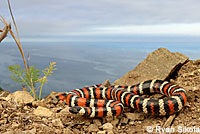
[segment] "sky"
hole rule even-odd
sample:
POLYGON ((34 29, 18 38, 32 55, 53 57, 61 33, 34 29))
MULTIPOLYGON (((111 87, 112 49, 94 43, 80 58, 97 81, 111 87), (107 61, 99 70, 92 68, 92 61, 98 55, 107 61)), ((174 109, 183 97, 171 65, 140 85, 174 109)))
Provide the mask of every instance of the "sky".
MULTIPOLYGON (((13 11, 21 36, 25 40, 42 40, 40 41, 50 40, 91 41, 89 40, 102 41, 144 41, 145 38, 146 41, 179 40, 183 40, 200 41, 199 37, 200 35, 200 0, 125 0, 56 0, 10 0, 13 11)), ((7 4, 7 0, 0 0, 0 15, 11 21, 7 4)), ((1 24, 0 27, 4 27, 1 24)))

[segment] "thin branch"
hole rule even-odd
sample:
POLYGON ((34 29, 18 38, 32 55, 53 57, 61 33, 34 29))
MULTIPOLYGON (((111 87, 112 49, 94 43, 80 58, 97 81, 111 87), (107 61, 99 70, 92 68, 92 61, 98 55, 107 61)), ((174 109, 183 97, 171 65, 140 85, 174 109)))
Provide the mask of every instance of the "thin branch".
POLYGON ((0 35, 0 44, 1 42, 7 35, 11 28, 11 24, 8 24, 5 19, 1 16, 0 15, 0 20, 5 26, 3 30, 0 30, 0 32, 2 32, 0 35))
MULTIPOLYGON (((10 30, 10 33, 13 38, 15 41, 19 49, 21 54, 22 54, 22 57, 24 57, 23 55, 23 51, 20 46, 19 42, 18 42, 16 37, 12 30, 10 30)), ((24 59, 25 58, 23 58, 23 59, 24 59)))
POLYGON ((30 56, 28 52, 27 63, 28 70, 30 67, 29 66, 30 56))
POLYGON ((11 27, 10 23, 9 25, 4 27, 3 31, 0 35, 0 44, 2 41, 7 35, 11 27))
POLYGON ((16 31, 18 38, 19 44, 21 45, 19 34, 17 26, 15 22, 15 21, 12 11, 10 3, 10 1, 8 0, 8 4, 10 13, 14 24, 15 26, 16 31))
POLYGON ((8 4, 10 13, 15 27, 17 33, 18 39, 17 39, 11 29, 10 32, 18 46, 19 49, 22 56, 25 67, 27 72, 28 72, 28 69, 26 61, 22 47, 20 40, 19 34, 18 31, 17 26, 15 22, 14 16, 13 16, 11 8, 10 1, 8 0, 8 4))

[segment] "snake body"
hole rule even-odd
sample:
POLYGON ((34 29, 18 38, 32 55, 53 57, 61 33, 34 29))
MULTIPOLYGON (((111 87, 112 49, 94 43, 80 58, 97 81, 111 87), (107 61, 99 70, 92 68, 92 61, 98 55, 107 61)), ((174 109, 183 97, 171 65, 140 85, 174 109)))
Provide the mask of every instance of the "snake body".
POLYGON ((103 117, 108 116, 116 116, 120 115, 123 111, 124 107, 130 107, 137 110, 151 115, 160 116, 170 115, 179 112, 186 105, 187 99, 187 95, 184 89, 181 87, 169 82, 160 80, 148 80, 135 85, 129 86, 120 86, 116 85, 116 86, 103 87, 99 84, 91 87, 87 87, 70 91, 71 92, 61 94, 55 97, 59 100, 66 101, 70 108, 69 111, 72 113, 77 114, 91 118, 103 117), (141 95, 147 94, 148 95, 157 93, 162 94, 168 97, 161 99, 153 99, 141 97, 141 95))

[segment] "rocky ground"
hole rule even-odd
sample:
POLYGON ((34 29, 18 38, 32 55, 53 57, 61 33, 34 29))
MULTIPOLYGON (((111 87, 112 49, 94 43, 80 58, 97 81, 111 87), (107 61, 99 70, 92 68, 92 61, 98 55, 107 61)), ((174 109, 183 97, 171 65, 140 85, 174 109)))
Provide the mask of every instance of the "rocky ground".
MULTIPOLYGON (((169 81, 184 87, 188 95, 188 103, 186 107, 179 113, 175 115, 162 117, 155 117, 136 112, 136 111, 127 107, 123 114, 116 118, 89 119, 77 116, 69 113, 68 109, 69 109, 65 102, 57 102, 52 96, 58 93, 52 93, 41 101, 36 101, 30 96, 23 91, 11 95, 8 91, 0 91, 0 132, 4 134, 35 134, 33 133, 42 134, 73 134, 80 133, 115 134, 119 133, 123 134, 140 133, 152 133, 152 128, 154 132, 161 133, 163 128, 167 128, 166 132, 177 133, 182 131, 182 133, 186 133, 194 131, 198 132, 198 127, 200 130, 200 60, 194 61, 188 60, 190 61, 185 62, 182 67, 180 67, 173 72, 173 76, 167 77, 169 81), (23 97, 23 100, 19 99, 23 97), (175 131, 172 131, 174 127, 175 131)), ((155 95, 153 97, 157 98, 161 95, 155 95)))

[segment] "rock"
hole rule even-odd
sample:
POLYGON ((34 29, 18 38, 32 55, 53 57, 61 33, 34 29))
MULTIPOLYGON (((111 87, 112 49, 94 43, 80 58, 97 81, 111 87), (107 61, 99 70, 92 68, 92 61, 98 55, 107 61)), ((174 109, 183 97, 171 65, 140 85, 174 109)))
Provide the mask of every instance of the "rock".
POLYGON ((7 123, 7 119, 2 119, 4 120, 0 120, 0 126, 2 124, 6 124, 7 123))
POLYGON ((169 49, 164 48, 160 48, 156 50, 148 55, 146 59, 145 59, 139 64, 131 71, 126 74, 114 82, 113 85, 133 85, 141 82, 146 80, 157 79, 164 80, 168 78, 169 78, 169 76, 175 72, 177 68, 181 66, 187 61, 188 61, 188 57, 182 54, 177 52, 173 53, 168 50, 169 49))
POLYGON ((124 125, 128 124, 128 120, 130 119, 127 118, 123 118, 120 120, 120 124, 126 124, 124 125))
POLYGON ((37 106, 45 107, 47 104, 45 102, 41 101, 33 101, 32 104, 34 107, 39 107, 37 106))
POLYGON ((111 121, 111 124, 114 126, 118 125, 119 121, 119 119, 115 119, 111 121))
POLYGON ((98 131, 97 134, 106 134, 106 133, 105 129, 104 131, 98 131))
POLYGON ((81 133, 78 129, 74 128, 73 131, 74 134, 80 134, 81 133))
POLYGON ((109 87, 107 86, 111 86, 111 84, 109 80, 108 79, 102 83, 102 86, 109 87))
POLYGON ((114 126, 110 123, 107 123, 103 124, 102 128, 103 126, 103 130, 112 131, 113 127, 114 126))
POLYGON ((63 110, 62 107, 54 107, 56 108, 52 108, 51 111, 55 113, 56 113, 61 110, 63 110))
MULTIPOLYGON (((103 124, 109 122, 110 122, 114 119, 113 116, 107 116, 105 119, 104 117, 102 122, 103 124)), ((119 117, 119 116, 118 115, 118 117, 119 117)))
POLYGON ((69 106, 65 106, 67 107, 63 109, 58 113, 63 114, 71 114, 69 111, 70 107, 69 109, 69 106))
POLYGON ((8 131, 4 133, 1 134, 24 134, 22 130, 11 130, 9 131, 8 131))
POLYGON ((94 118, 93 123, 97 125, 98 127, 102 125, 99 119, 95 119, 94 118))
MULTIPOLYGON (((63 93, 56 93, 56 92, 51 92, 48 96, 45 97, 44 99, 45 99, 46 101, 51 101, 53 104, 57 104, 58 101, 57 100, 55 96, 63 93)), ((64 92, 63 92, 64 93, 64 92)))
POLYGON ((52 125, 58 127, 64 128, 64 126, 60 119, 54 119, 56 120, 52 120, 52 125))
POLYGON ((6 98, 7 100, 14 99, 14 101, 18 104, 29 104, 33 102, 35 100, 28 92, 24 91, 17 91, 12 94, 9 94, 6 98))
POLYGON ((22 131, 26 134, 36 134, 36 128, 34 128, 30 130, 22 131))
POLYGON ((42 118, 42 122, 43 120, 44 124, 48 124, 50 121, 49 122, 47 118, 42 118))
POLYGON ((58 129, 54 129, 54 132, 57 134, 62 134, 62 130, 58 129))
POLYGON ((64 129, 63 133, 64 131, 64 134, 74 134, 72 130, 69 128, 65 128, 67 129, 64 129))
POLYGON ((133 121, 138 120, 144 120, 144 114, 142 113, 124 113, 127 118, 133 121))
POLYGON ((11 92, 5 91, 0 91, 0 97, 5 97, 6 98, 10 93, 11 92))
POLYGON ((114 132, 112 131, 108 131, 108 134, 114 134, 114 132))
POLYGON ((12 123, 12 128, 15 129, 20 127, 20 124, 15 122, 12 123))
POLYGON ((47 116, 48 117, 52 115, 54 113, 52 112, 47 108, 39 106, 33 111, 33 114, 40 116, 47 116))
POLYGON ((90 124, 88 128, 88 132, 95 132, 99 131, 99 130, 96 124, 90 124))
POLYGON ((134 121, 130 121, 129 124, 130 125, 134 125, 136 123, 134 121))

